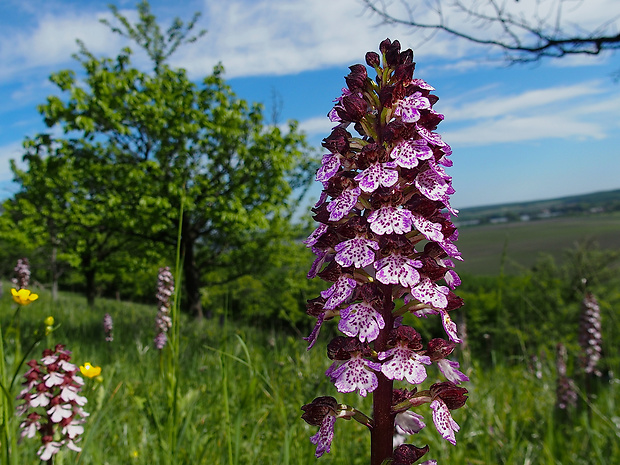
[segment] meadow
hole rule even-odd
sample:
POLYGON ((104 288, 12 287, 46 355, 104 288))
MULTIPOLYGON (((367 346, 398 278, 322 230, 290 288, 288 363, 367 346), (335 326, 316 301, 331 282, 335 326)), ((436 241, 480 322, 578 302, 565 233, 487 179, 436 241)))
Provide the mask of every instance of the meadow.
POLYGON ((591 240, 597 243, 603 249, 620 249, 620 211, 605 213, 585 214, 574 216, 565 216, 543 220, 521 221, 499 224, 491 224, 459 228, 459 247, 467 261, 458 264, 457 269, 460 272, 491 275, 499 273, 502 265, 504 272, 512 274, 521 273, 535 265, 542 255, 547 254, 558 260, 562 259, 565 251, 580 241, 591 240), (500 260, 503 255, 504 261, 500 260))
MULTIPOLYGON (((312 464, 317 462, 309 438, 317 430, 300 419, 300 406, 319 395, 330 395, 370 413, 369 399, 339 394, 323 374, 330 362, 322 350, 308 351, 299 330, 285 330, 221 319, 196 321, 181 317, 175 437, 167 436, 165 425, 169 417, 167 372, 161 355, 153 346, 155 306, 101 299, 89 310, 84 298, 63 292, 55 303, 44 290, 39 300, 21 310, 22 343, 26 351, 29 337, 44 330, 43 320, 52 314, 58 326, 30 355, 39 358, 43 347, 61 343, 74 353, 72 360, 79 365, 88 362, 102 367, 101 380, 87 379, 84 392, 88 399, 85 409, 91 414, 86 423, 81 454, 62 450, 55 463, 108 464, 312 464), (114 319, 114 341, 106 343, 101 321, 108 312, 114 319)), ((461 427, 455 448, 437 436, 427 411, 423 411, 429 426, 412 439, 416 445, 430 444, 433 458, 444 464, 620 464, 620 366, 617 356, 609 361, 605 375, 594 383, 589 401, 582 390, 577 407, 563 412, 556 409, 556 378, 553 352, 540 346, 538 366, 533 365, 526 352, 507 354, 497 344, 492 361, 481 360, 474 349, 460 352, 457 357, 472 381, 465 384, 470 393, 468 404, 453 415, 461 427)), ((317 461, 324 464, 368 464, 369 434, 356 422, 338 421, 331 453, 317 461)), ((24 439, 13 453, 17 464, 37 463, 38 440, 24 439)), ((5 292, 0 301, 0 321, 5 329, 15 309, 5 281, 5 292)), ((5 347, 9 365, 12 351, 10 338, 5 336, 5 347)), ((439 372, 429 371, 429 383, 440 379, 439 372)), ((325 328, 320 339, 329 339, 329 330, 325 328)), ((615 312, 604 307, 604 319, 615 312)))

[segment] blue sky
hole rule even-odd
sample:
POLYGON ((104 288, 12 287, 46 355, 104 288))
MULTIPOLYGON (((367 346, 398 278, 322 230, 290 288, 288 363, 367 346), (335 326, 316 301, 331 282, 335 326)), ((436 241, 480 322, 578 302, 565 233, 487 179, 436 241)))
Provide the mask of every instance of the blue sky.
MULTIPOLYGON (((268 116, 275 97, 280 103, 280 122, 296 118, 315 146, 330 133, 331 124, 325 116, 344 84, 349 65, 363 62, 365 52, 377 49, 380 41, 388 36, 415 50, 416 75, 433 85, 440 100, 435 108, 446 115, 438 130, 453 149, 454 166, 449 170, 456 190, 452 203, 456 208, 547 198, 620 188, 620 83, 614 82, 612 74, 620 69, 620 54, 547 60, 535 64, 508 66, 486 49, 439 34, 427 41, 403 27, 380 25, 357 0, 213 0, 177 2, 154 0, 150 3, 155 14, 166 26, 176 15, 188 20, 194 11, 203 11, 199 27, 209 30, 206 36, 175 54, 171 64, 187 68, 192 78, 199 79, 209 73, 217 62, 223 62, 229 82, 238 95, 250 101, 264 102, 268 116)), ((47 77, 56 70, 79 67, 70 55, 76 51, 75 39, 80 38, 95 55, 114 56, 126 43, 97 22, 99 18, 110 16, 106 1, 84 0, 1 0, 0 5, 0 199, 14 192, 8 160, 21 158, 21 143, 25 137, 47 130, 35 107, 56 90, 47 77)), ((620 3, 616 0, 588 0, 586 9, 571 11, 568 24, 589 27, 620 15, 620 3)), ((134 1, 115 0, 115 5, 128 16, 133 15, 134 1)), ((536 0, 520 0, 517 5, 525 15, 536 0)), ((137 53, 136 64, 144 63, 144 57, 137 53)))

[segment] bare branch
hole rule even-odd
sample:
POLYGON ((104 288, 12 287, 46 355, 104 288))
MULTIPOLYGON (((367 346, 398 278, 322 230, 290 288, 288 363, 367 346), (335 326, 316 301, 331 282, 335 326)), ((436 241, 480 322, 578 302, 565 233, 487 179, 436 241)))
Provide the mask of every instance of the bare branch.
POLYGON ((544 57, 562 57, 568 55, 597 55, 605 51, 612 51, 620 48, 620 36, 618 25, 620 16, 604 19, 597 27, 583 28, 568 21, 566 12, 573 13, 583 4, 582 0, 536 0, 533 11, 517 13, 522 9, 518 4, 520 0, 435 0, 431 3, 426 2, 422 5, 419 0, 402 0, 397 4, 383 0, 361 0, 367 9, 379 17, 384 23, 404 25, 420 31, 440 31, 478 44, 490 46, 504 51, 509 62, 526 62, 537 61, 544 57), (402 9, 395 13, 397 7, 402 9))

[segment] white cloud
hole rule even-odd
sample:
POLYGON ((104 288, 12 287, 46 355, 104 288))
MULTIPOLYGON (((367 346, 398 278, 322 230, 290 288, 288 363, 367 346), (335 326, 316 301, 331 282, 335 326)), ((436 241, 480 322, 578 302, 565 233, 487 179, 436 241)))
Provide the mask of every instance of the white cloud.
MULTIPOLYGON (((111 18, 111 14, 106 11, 98 12, 77 12, 69 11, 62 14, 54 14, 44 13, 38 18, 35 25, 25 24, 18 28, 5 29, 0 32, 0 61, 4 64, 0 69, 0 79, 5 80, 13 78, 22 73, 27 73, 35 69, 42 68, 56 70, 60 65, 71 64, 73 54, 79 51, 76 39, 83 40, 90 52, 96 54, 115 56, 126 41, 120 36, 111 32, 108 27, 98 22, 102 18, 111 18)), ((135 12, 122 12, 126 15, 133 15, 135 12)))
POLYGON ((555 103, 562 103, 566 105, 575 105, 583 103, 586 97, 604 93, 603 89, 598 82, 591 82, 567 86, 563 86, 541 89, 535 89, 512 95, 489 97, 466 102, 462 101, 456 106, 445 105, 440 109, 450 121, 472 120, 482 118, 489 118, 519 112, 528 112, 540 107, 546 107, 555 103))
POLYGON ((321 117, 316 117, 305 120, 299 123, 299 129, 303 131, 310 136, 313 136, 319 134, 325 134, 325 136, 329 135, 332 129, 336 125, 326 116, 319 116, 321 117))
POLYGON ((445 132, 442 137, 453 146, 479 146, 503 143, 549 139, 575 139, 580 140, 593 138, 602 139, 606 137, 606 133, 599 124, 581 121, 566 115, 548 114, 546 115, 515 117, 507 116, 495 121, 482 121, 472 126, 454 131, 445 132))
MULTIPOLYGON (((227 2, 205 1, 207 35, 194 46, 183 49, 174 61, 175 65, 185 67, 194 76, 207 74, 219 60, 224 63, 228 77, 275 74, 279 75, 290 74, 360 61, 360 51, 376 50, 380 41, 388 37, 393 39, 400 37, 404 48, 414 48, 414 52, 419 52, 414 45, 423 41, 411 38, 411 30, 405 26, 379 25, 377 19, 369 14, 358 0, 316 0, 309 2, 305 0, 267 1, 231 0, 227 2)), ((420 46, 418 50, 426 56, 438 56, 456 58, 465 54, 469 45, 440 38, 420 46)))

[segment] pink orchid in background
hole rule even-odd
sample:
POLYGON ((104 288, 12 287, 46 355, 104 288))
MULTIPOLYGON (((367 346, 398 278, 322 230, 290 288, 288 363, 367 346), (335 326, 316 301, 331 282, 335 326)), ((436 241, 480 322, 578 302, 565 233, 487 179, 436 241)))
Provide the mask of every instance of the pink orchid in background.
POLYGON ((158 312, 155 321, 157 333, 154 340, 155 347, 160 350, 166 345, 168 339, 167 334, 172 325, 172 320, 170 316, 171 298, 174 292, 174 279, 169 267, 163 267, 159 269, 157 288, 157 292, 156 296, 158 303, 158 312))
POLYGON ((450 412, 465 405, 467 390, 456 385, 469 380, 456 361, 448 359, 461 339, 450 313, 464 304, 453 291, 460 283, 453 260, 463 260, 455 243, 459 235, 451 219, 457 212, 449 203, 452 179, 443 168, 452 166, 450 148, 435 131, 443 116, 432 108, 439 99, 431 92, 435 89, 422 80, 413 78, 414 65, 412 50, 401 51, 399 42, 387 39, 380 44, 381 56, 373 51, 366 54, 366 65, 353 65, 345 78, 347 85, 329 113, 330 120, 337 124, 322 145, 327 150, 316 178, 325 187, 313 211, 318 227, 305 242, 317 256, 308 274, 309 278, 319 277, 329 283, 319 297, 308 301, 307 311, 317 322, 308 340, 310 349, 317 341, 321 326, 338 317, 338 329, 346 336, 337 336, 328 344, 328 357, 334 361, 325 373, 340 393, 358 392, 361 397, 373 395, 373 417, 369 418, 352 407, 340 404, 332 397, 320 397, 303 406, 302 418, 320 429, 311 439, 318 457, 330 451, 337 418, 353 418, 369 428, 371 435, 371 465, 379 465, 390 458, 393 465, 411 465, 430 450, 403 443, 406 436, 418 433, 426 425, 417 410, 425 404, 436 428, 443 438, 454 445, 459 426, 450 412), (436 314, 440 319, 449 340, 434 338, 425 345, 418 332, 406 322, 436 314), (423 382, 443 375, 448 381, 434 384, 428 390, 417 390, 423 382), (395 382, 415 385, 413 390, 394 389, 395 382), (368 77, 368 67, 375 70, 377 78, 368 77))

